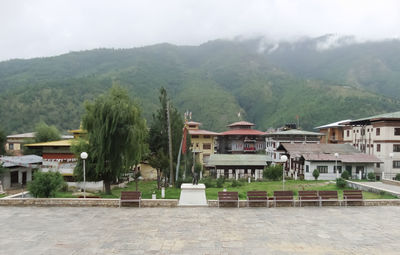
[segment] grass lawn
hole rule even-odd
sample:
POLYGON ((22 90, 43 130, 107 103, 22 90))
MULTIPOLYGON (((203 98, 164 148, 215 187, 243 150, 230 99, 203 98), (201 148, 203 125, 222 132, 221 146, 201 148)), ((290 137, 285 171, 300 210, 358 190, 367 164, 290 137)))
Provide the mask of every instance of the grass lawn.
MULTIPOLYGON (((206 197, 210 200, 216 200, 218 192, 223 190, 225 188, 228 191, 239 191, 239 198, 245 200, 247 191, 256 190, 263 190, 267 191, 269 196, 273 196, 273 191, 282 190, 282 181, 275 181, 253 182, 252 183, 242 182, 244 186, 235 187, 231 187, 232 182, 226 181, 223 188, 206 188, 206 197)), ((341 189, 336 186, 336 184, 328 181, 311 181, 287 180, 285 183, 285 190, 293 190, 296 197, 299 190, 338 190, 339 196, 342 199, 343 190, 348 188, 341 189)), ((161 198, 161 191, 157 191, 157 185, 156 181, 141 181, 139 184, 139 189, 142 193, 142 198, 150 199, 154 190, 157 194, 157 198, 161 198)), ((95 196, 99 196, 103 198, 119 198, 122 191, 132 191, 136 190, 136 184, 132 182, 125 188, 114 188, 112 191, 112 195, 107 195, 104 193, 94 193, 95 196)), ((367 192, 363 192, 364 198, 367 199, 394 199, 395 197, 389 194, 379 194, 367 192)), ((166 188, 166 199, 179 199, 180 193, 180 189, 174 188, 166 188)), ((72 192, 57 192, 56 197, 63 198, 78 197, 71 194, 72 192)))
POLYGON ((6 194, 0 194, 0 198, 6 197, 8 195, 6 194))

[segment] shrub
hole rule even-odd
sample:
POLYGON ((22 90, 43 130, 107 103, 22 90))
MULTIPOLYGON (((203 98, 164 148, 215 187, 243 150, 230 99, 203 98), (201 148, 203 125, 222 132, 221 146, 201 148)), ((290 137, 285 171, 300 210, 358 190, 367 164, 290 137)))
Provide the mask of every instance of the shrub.
POLYGON ((216 184, 217 188, 222 188, 225 181, 225 178, 221 177, 219 179, 218 177, 216 184))
POLYGON ((349 172, 346 170, 342 172, 344 173, 341 174, 341 178, 346 179, 344 180, 348 180, 350 176, 349 172))
POLYGON ((312 174, 314 175, 312 176, 316 179, 314 180, 317 180, 320 174, 318 170, 316 169, 315 169, 312 174))
POLYGON ((340 188, 342 188, 346 187, 347 183, 346 183, 345 179, 341 178, 337 178, 336 181, 336 186, 340 188))
POLYGON ((204 179, 200 181, 207 187, 205 188, 208 188, 216 187, 216 185, 212 178, 210 177, 205 177, 207 178, 202 178, 204 179))
POLYGON ((55 192, 61 189, 65 183, 62 176, 59 172, 39 172, 39 171, 34 173, 34 177, 32 181, 28 184, 28 189, 31 194, 35 197, 44 197, 46 198, 55 196, 55 192))
POLYGON ((238 180, 233 180, 231 186, 232 187, 238 187, 243 186, 243 182, 237 181, 238 180))
POLYGON ((177 188, 181 188, 181 184, 184 183, 192 183, 192 178, 190 177, 186 177, 185 179, 181 178, 177 178, 179 179, 175 182, 175 187, 177 188))
POLYGON ((397 175, 396 173, 395 180, 400 181, 400 173, 398 173, 397 175))
POLYGON ((275 180, 280 180, 282 176, 283 172, 283 166, 281 165, 275 165, 271 166, 266 167, 263 172, 263 177, 270 180, 277 181, 275 180))
POLYGON ((376 178, 374 173, 373 172, 369 172, 367 178, 368 176, 368 180, 371 181, 375 181, 376 178))

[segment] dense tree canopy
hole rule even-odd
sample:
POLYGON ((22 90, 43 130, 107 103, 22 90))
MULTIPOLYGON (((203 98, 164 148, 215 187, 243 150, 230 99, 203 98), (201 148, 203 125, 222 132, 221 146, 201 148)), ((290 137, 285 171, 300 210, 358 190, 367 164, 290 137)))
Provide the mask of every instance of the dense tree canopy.
MULTIPOLYGON (((121 177, 121 175, 132 169, 133 166, 139 163, 143 155, 147 149, 146 140, 147 133, 146 122, 142 117, 139 108, 130 98, 126 90, 114 85, 108 93, 100 96, 93 101, 85 103, 86 111, 83 117, 83 128, 87 130, 87 140, 82 140, 73 146, 73 151, 78 157, 82 151, 86 151, 89 156, 86 162, 87 176, 87 180, 97 181, 104 180, 107 195, 111 193, 111 183, 121 177)), ((82 162, 79 161, 75 170, 78 179, 82 177, 82 162)))
POLYGON ((48 125, 44 122, 40 122, 36 125, 35 130, 35 136, 34 141, 37 143, 43 142, 56 141, 61 139, 61 136, 59 131, 56 126, 52 125, 50 126, 48 125))

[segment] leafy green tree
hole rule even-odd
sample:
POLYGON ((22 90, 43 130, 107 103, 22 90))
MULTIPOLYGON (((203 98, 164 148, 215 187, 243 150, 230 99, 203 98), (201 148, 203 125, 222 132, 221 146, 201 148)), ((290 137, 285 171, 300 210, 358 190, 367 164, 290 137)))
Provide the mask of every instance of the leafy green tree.
POLYGON ((345 179, 341 178, 337 178, 336 181, 336 183, 337 187, 342 188, 346 187, 347 183, 346 183, 345 179))
MULTIPOLYGON (((157 169, 158 175, 158 180, 160 180, 160 173, 165 177, 169 177, 169 161, 168 154, 169 156, 168 135, 167 108, 167 103, 169 100, 167 92, 163 86, 160 90, 159 102, 160 100, 160 107, 154 115, 153 113, 153 119, 149 133, 149 145, 152 156, 150 162, 149 160, 150 165, 157 169)), ((170 103, 170 114, 171 130, 172 142, 173 162, 175 163, 177 158, 182 137, 183 121, 177 109, 170 103)), ((160 183, 158 181, 158 187, 160 187, 160 183)))
POLYGON ((263 177, 270 180, 276 181, 280 179, 282 177, 283 173, 283 166, 279 164, 275 164, 277 165, 272 165, 265 168, 263 172, 263 177))
POLYGON ((4 155, 6 153, 5 150, 6 136, 3 130, 0 127, 0 155, 4 155))
POLYGON ((395 180, 400 181, 400 173, 398 173, 397 175, 396 173, 395 180))
MULTIPOLYGON (((50 126, 45 123, 45 122, 42 121, 38 123, 37 124, 35 128, 35 137, 30 139, 26 139, 23 144, 39 143, 52 141, 56 141, 61 139, 60 131, 58 130, 56 126, 52 125, 50 126)), ((27 155, 28 154, 32 154, 41 155, 42 153, 41 149, 29 148, 23 145, 22 150, 23 150, 23 154, 27 155)))
POLYGON ((87 141, 81 140, 72 145, 72 149, 79 159, 74 172, 77 178, 81 180, 83 178, 82 163, 79 155, 82 151, 86 151, 89 156, 86 162, 86 167, 87 179, 93 181, 104 180, 105 189, 107 194, 111 194, 111 183, 117 181, 123 174, 128 172, 141 161, 143 155, 147 150, 146 138, 147 134, 146 122, 142 117, 138 106, 130 99, 126 90, 114 85, 108 93, 100 96, 92 102, 86 102, 85 106, 86 111, 83 117, 83 128, 87 130, 87 141))
POLYGON ((36 125, 35 130, 35 136, 34 141, 37 143, 43 142, 56 141, 61 139, 61 136, 59 131, 56 126, 52 125, 50 126, 48 125, 44 122, 40 122, 36 125))
POLYGON ((56 191, 60 190, 63 186, 64 185, 64 181, 62 175, 58 172, 45 172, 35 171, 33 181, 29 182, 28 187, 29 192, 35 197, 42 197, 46 198, 50 197, 54 197, 56 191))
POLYGON ((318 170, 316 169, 315 169, 312 174, 315 179, 316 180, 317 180, 320 174, 318 170))

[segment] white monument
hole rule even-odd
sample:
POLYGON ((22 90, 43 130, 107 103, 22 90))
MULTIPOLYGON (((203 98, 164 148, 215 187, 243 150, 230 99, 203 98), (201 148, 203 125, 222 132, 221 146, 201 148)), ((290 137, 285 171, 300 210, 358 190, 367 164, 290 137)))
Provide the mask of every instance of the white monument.
POLYGON ((2 181, 0 179, 0 194, 1 194, 5 193, 3 189, 2 181))
POLYGON ((181 186, 181 192, 179 201, 178 206, 208 206, 206 198, 205 189, 206 188, 204 184, 200 184, 194 185, 190 183, 183 183, 181 186))

